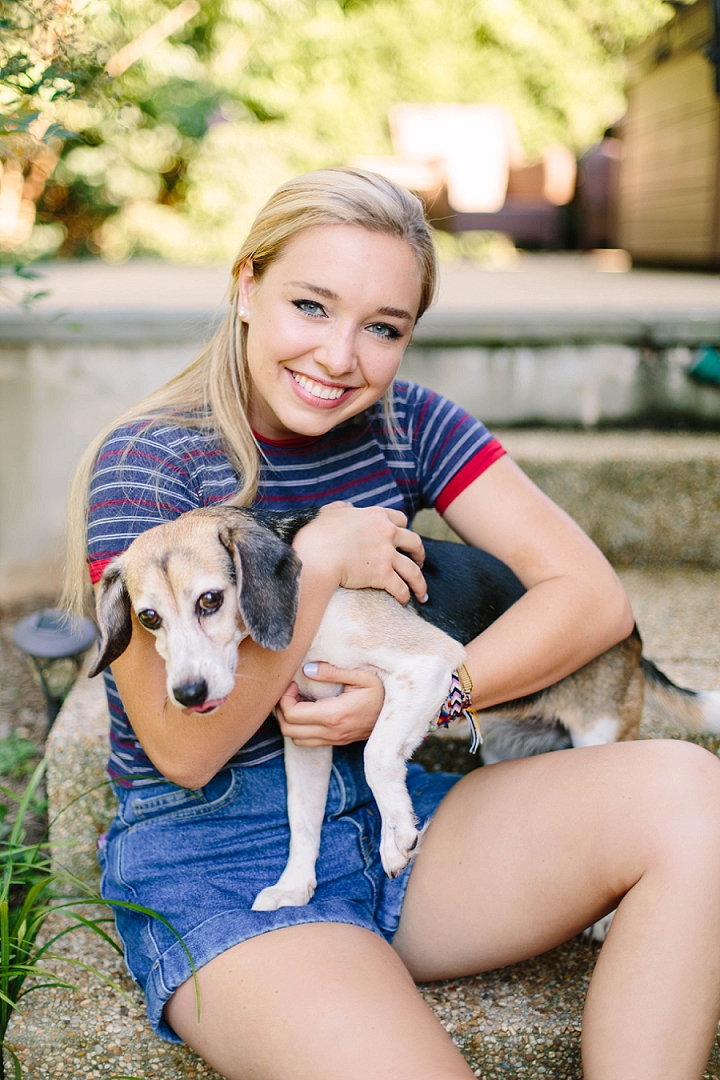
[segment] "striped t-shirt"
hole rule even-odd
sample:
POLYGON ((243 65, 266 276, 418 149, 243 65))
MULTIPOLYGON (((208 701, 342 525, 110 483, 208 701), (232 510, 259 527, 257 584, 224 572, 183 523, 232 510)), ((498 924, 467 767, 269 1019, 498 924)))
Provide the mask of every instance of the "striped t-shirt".
MULTIPOLYGON (((285 511, 342 499, 357 506, 382 506, 402 510, 410 520, 420 508, 434 507, 441 512, 481 473, 505 452, 480 421, 437 394, 409 382, 397 381, 393 388, 391 415, 393 430, 391 435, 380 403, 320 436, 276 442, 257 437, 261 452, 261 472, 256 506, 285 511)), ((190 510, 229 501, 239 488, 238 478, 216 437, 204 430, 165 423, 154 426, 138 423, 116 429, 106 440, 96 460, 91 483, 88 528, 88 558, 91 580, 95 583, 110 560, 124 551, 139 533, 190 510)), ((104 674, 111 718, 109 775, 122 784, 135 786, 155 782, 160 775, 136 739, 109 668, 104 674)), ((256 734, 235 753, 229 765, 254 765, 282 752, 282 740, 275 718, 268 718, 256 734)))

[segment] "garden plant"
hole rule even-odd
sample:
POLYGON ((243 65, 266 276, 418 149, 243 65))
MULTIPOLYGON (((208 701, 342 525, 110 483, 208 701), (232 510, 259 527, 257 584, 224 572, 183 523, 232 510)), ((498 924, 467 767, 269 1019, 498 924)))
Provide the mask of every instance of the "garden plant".
MULTIPOLYGON (((44 758, 35 768, 21 796, 6 786, 0 786, 1 794, 17 803, 13 821, 0 836, 0 1080, 23 1080, 22 1064, 14 1049, 6 1043, 6 1034, 12 1013, 27 995, 36 990, 55 987, 73 991, 72 967, 83 968, 113 988, 135 1009, 136 1004, 115 981, 93 966, 62 952, 63 939, 83 927, 98 936, 120 955, 122 950, 107 929, 113 918, 98 893, 79 879, 53 864, 44 837, 35 842, 26 842, 26 820, 43 807, 39 794, 46 767, 44 758)), ((117 906, 129 907, 158 919, 174 933, 172 926, 160 914, 133 904, 117 902, 117 906)), ((106 1080, 144 1080, 140 1078, 116 1074, 106 1080)))

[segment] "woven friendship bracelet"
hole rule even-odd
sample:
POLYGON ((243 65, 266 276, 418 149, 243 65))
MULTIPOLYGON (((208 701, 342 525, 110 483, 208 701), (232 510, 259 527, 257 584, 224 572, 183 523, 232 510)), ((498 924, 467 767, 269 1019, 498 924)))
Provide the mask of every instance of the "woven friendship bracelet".
POLYGON ((476 712, 472 706, 472 697, 473 683, 468 671, 464 665, 460 665, 457 671, 453 673, 449 692, 437 718, 430 726, 429 731, 435 731, 439 727, 447 727, 453 720, 463 717, 469 722, 471 734, 470 753, 477 752, 482 741, 479 722, 476 712))

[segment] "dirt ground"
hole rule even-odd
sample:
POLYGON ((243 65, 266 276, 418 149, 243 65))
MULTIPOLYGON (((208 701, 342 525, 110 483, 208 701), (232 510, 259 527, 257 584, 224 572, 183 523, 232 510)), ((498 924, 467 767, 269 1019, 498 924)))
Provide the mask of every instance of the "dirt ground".
POLYGON ((6 739, 13 730, 18 736, 35 741, 40 750, 44 744, 46 719, 45 706, 43 695, 31 672, 28 660, 15 646, 12 638, 14 627, 25 616, 49 604, 45 598, 5 606, 0 605, 0 739, 6 739))
MULTIPOLYGON (((47 598, 37 598, 23 603, 0 606, 0 785, 20 795, 24 788, 29 775, 40 760, 44 751, 47 721, 44 697, 33 675, 27 658, 15 647, 12 636, 15 625, 25 616, 40 608, 49 606, 47 598)), ((0 810, 0 836, 13 816, 14 799, 0 791, 0 808, 7 807, 6 811, 0 810)), ((40 814, 29 822, 28 840, 44 832, 44 815, 40 814)))

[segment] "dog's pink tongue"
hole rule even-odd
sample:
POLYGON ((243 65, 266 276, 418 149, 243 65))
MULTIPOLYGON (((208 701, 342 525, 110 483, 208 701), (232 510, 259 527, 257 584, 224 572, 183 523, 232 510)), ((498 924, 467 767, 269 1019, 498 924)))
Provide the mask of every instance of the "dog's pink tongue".
POLYGON ((185 711, 190 712, 204 714, 213 711, 222 705, 226 699, 226 698, 211 700, 195 706, 188 706, 185 711))

